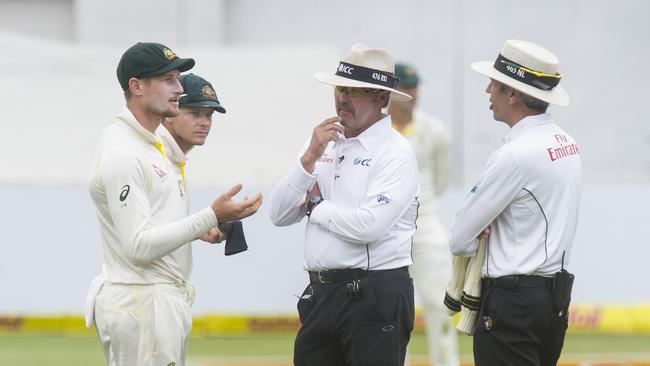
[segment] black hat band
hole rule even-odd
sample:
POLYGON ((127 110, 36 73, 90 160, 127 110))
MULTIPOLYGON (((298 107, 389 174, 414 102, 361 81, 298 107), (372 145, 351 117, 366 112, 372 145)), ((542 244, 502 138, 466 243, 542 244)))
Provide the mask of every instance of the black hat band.
POLYGON ((393 88, 398 84, 399 78, 392 74, 384 71, 373 69, 351 64, 341 61, 335 74, 335 75, 350 79, 393 88))
POLYGON ((541 90, 549 91, 559 84, 562 77, 559 73, 555 75, 547 74, 529 69, 511 60, 509 60, 500 54, 494 64, 494 68, 500 72, 511 78, 541 90))

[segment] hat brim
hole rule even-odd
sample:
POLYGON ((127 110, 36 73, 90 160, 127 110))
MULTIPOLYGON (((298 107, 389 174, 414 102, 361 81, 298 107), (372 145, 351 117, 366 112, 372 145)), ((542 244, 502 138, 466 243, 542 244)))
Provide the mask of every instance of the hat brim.
POLYGON ((225 108, 218 103, 214 101, 207 100, 205 101, 196 101, 188 103, 182 103, 181 102, 180 107, 195 107, 212 108, 216 111, 220 113, 226 113, 226 112, 225 108))
POLYGON ((523 93, 548 103, 561 106, 565 106, 569 104, 570 99, 566 91, 559 85, 548 91, 542 90, 516 80, 500 72, 494 68, 494 62, 486 61, 481 61, 470 64, 472 69, 478 72, 513 88, 523 93))
POLYGON ((390 96, 392 100, 397 102, 404 101, 408 101, 412 99, 410 95, 388 87, 371 83, 346 78, 326 73, 315 73, 314 76, 317 80, 326 84, 337 86, 367 88, 386 90, 391 92, 390 96))
POLYGON ((140 75, 140 77, 150 77, 164 74, 172 70, 178 69, 181 73, 189 70, 193 68, 195 64, 195 60, 191 58, 178 58, 175 59, 167 65, 155 71, 147 73, 143 75, 140 75))

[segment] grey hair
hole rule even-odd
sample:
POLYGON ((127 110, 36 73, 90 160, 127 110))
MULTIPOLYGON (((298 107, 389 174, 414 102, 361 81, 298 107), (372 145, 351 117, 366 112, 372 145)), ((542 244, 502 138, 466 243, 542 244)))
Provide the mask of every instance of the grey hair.
MULTIPOLYGON (((528 108, 538 112, 545 113, 548 107, 549 107, 549 103, 540 100, 522 92, 521 93, 521 97, 522 103, 528 108)), ((499 93, 505 93, 507 89, 515 89, 502 83, 499 83, 499 93)))
POLYGON ((525 106, 530 109, 543 113, 545 113, 548 107, 549 107, 549 103, 545 102, 526 94, 522 93, 522 101, 525 106))

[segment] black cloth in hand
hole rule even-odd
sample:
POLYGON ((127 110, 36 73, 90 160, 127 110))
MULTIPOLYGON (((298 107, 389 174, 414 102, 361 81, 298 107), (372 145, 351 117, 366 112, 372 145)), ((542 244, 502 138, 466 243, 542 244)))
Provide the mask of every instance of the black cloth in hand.
POLYGON ((226 234, 225 255, 228 256, 242 252, 247 250, 248 248, 244 234, 242 223, 241 221, 234 221, 227 223, 220 223, 218 226, 219 230, 226 234))

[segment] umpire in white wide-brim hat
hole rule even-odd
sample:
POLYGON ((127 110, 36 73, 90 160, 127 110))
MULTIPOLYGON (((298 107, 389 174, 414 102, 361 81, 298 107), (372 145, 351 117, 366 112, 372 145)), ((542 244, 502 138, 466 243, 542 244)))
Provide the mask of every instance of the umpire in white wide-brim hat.
POLYGON ((471 65, 473 69, 489 77, 490 81, 486 89, 494 119, 506 123, 511 128, 504 138, 504 144, 490 156, 481 176, 457 213, 450 234, 450 249, 455 256, 472 256, 477 250, 478 237, 487 237, 487 255, 482 270, 481 302, 474 334, 474 357, 477 366, 510 365, 556 365, 560 355, 566 330, 573 275, 566 271, 576 230, 579 204, 581 172, 580 148, 573 138, 556 124, 547 110, 549 104, 566 106, 570 99, 560 84, 559 59, 540 45, 518 40, 507 40, 495 62, 478 62, 471 65))
POLYGON ((355 88, 369 88, 390 91, 391 99, 395 101, 407 101, 412 99, 411 96, 396 89, 400 79, 395 74, 395 64, 393 56, 388 50, 377 48, 369 48, 362 44, 358 43, 353 45, 344 59, 339 64, 335 73, 315 73, 314 77, 318 80, 324 83, 337 86, 355 88))
POLYGON ((565 106, 569 104, 569 97, 566 91, 559 84, 562 76, 558 71, 559 59, 549 51, 538 45, 526 41, 516 40, 508 40, 503 47, 495 62, 485 61, 476 62, 471 65, 472 69, 532 97, 553 105, 565 106))
POLYGON ((304 265, 310 282, 297 304, 301 327, 295 339, 294 364, 298 366, 366 365, 403 366, 414 317, 414 291, 408 268, 411 263, 411 246, 418 206, 417 198, 419 189, 416 157, 409 142, 391 127, 391 118, 382 111, 390 100, 407 100, 411 97, 395 89, 399 79, 394 75, 394 62, 390 51, 355 43, 333 74, 318 73, 314 76, 320 81, 334 86, 333 95, 337 116, 328 118, 316 125, 289 172, 275 187, 271 196, 271 218, 275 225, 284 226, 305 222, 304 265))

